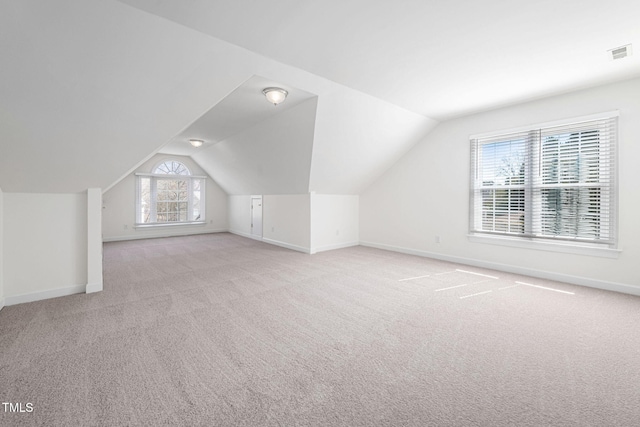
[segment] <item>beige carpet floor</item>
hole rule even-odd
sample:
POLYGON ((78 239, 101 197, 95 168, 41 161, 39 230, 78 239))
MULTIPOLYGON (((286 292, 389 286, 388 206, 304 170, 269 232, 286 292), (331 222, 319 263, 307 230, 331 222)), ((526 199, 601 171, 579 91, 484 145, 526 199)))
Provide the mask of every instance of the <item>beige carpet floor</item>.
POLYGON ((100 425, 259 426, 640 426, 640 298, 362 247, 347 248, 310 256, 225 233, 104 244, 104 291, 6 307, 0 313, 0 400, 34 404, 31 413, 6 413, 0 406, 0 425, 87 426, 100 425))

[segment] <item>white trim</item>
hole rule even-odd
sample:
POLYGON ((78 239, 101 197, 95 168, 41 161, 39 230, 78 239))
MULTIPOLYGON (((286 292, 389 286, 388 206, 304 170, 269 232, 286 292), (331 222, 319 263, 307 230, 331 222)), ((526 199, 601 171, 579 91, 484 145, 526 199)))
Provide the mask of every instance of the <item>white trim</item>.
POLYGON ((313 204, 314 206, 314 200, 316 197, 316 191, 309 191, 308 203, 309 209, 309 229, 308 231, 309 235, 309 239, 310 245, 309 254, 313 255, 313 254, 317 253, 317 248, 311 247, 315 239, 314 238, 313 227, 314 209, 313 204))
MULTIPOLYGON (((161 160, 154 165, 150 170, 154 171, 161 165, 169 161, 178 163, 184 167, 187 171, 188 172, 187 176, 191 176, 191 171, 183 162, 178 160, 174 160, 173 158, 169 157, 169 158, 162 160, 161 160)), ((178 174, 155 174, 158 175, 168 175, 179 176, 178 174)), ((152 174, 153 176, 153 171, 152 174)))
POLYGON ((195 225, 197 226, 206 225, 206 221, 193 221, 191 222, 178 222, 156 223, 145 223, 137 224, 139 223, 134 224, 134 228, 139 229, 148 229, 168 227, 179 227, 189 225, 195 225))
POLYGON ((249 200, 250 204, 249 208, 250 212, 250 231, 251 235, 248 237, 256 240, 262 240, 264 233, 264 225, 263 210, 264 204, 263 199, 263 195, 251 195, 249 200), (260 218, 261 224, 260 223, 261 234, 253 234, 254 225, 253 222, 253 200, 259 200, 260 212, 260 218))
POLYGON ((227 232, 230 230, 224 229, 215 229, 211 230, 197 230, 187 231, 181 229, 179 233, 165 233, 153 234, 149 233, 141 234, 126 235, 122 236, 114 236, 103 238, 103 242, 125 241, 129 240, 148 239, 154 238, 173 237, 185 236, 190 235, 207 234, 214 233, 227 232))
POLYGON ((514 128, 500 130, 469 135, 469 139, 478 139, 523 132, 534 130, 539 128, 559 126, 603 119, 621 116, 618 110, 611 111, 576 117, 553 121, 522 126, 514 128))
MULTIPOLYGON (((136 176, 140 176, 160 178, 171 179, 183 179, 190 178, 203 179, 207 179, 207 176, 191 175, 192 174, 186 175, 164 174, 158 174, 150 173, 138 172, 133 174, 136 176)), ((160 164, 165 162, 163 160, 160 164)), ((183 164, 185 167, 187 166, 183 164)))
POLYGON ((512 238, 504 236, 468 235, 469 242, 523 248, 528 249, 566 253, 607 258, 618 258, 622 251, 618 249, 590 246, 575 244, 565 241, 557 243, 556 242, 535 240, 527 240, 516 237, 512 238))
POLYGON ((135 227, 151 226, 153 227, 157 226, 206 223, 206 177, 195 177, 191 175, 161 175, 140 173, 136 173, 136 186, 135 227), (165 200, 158 200, 158 194, 164 190, 158 190, 158 183, 165 180, 174 181, 181 181, 187 183, 187 220, 181 221, 173 221, 157 222, 159 216, 157 211, 158 205, 169 202, 165 200), (148 178, 149 184, 149 218, 143 218, 144 214, 142 210, 143 203, 142 196, 142 180, 148 178), (192 219, 194 215, 195 193, 193 181, 198 181, 200 185, 199 193, 200 209, 200 213, 196 219, 192 219), (147 219, 150 222, 143 222, 147 219))
POLYGON ((102 228, 102 193, 100 188, 89 188, 87 191, 87 279, 89 283, 86 287, 86 293, 103 291, 103 259, 102 228))
POLYGON ((85 293, 89 294, 90 293, 101 292, 103 289, 103 283, 101 282, 98 282, 94 283, 90 283, 85 286, 85 293))
MULTIPOLYGON (((611 258, 618 258, 616 219, 618 211, 616 202, 617 188, 615 177, 617 171, 615 151, 619 111, 611 111, 575 118, 533 125, 526 128, 471 136, 470 229, 469 241, 495 244, 611 258), (591 196, 578 196, 589 197, 588 203, 599 208, 593 219, 603 226, 600 230, 592 229, 584 235, 594 239, 590 241, 577 239, 578 230, 565 232, 553 239, 545 235, 543 220, 545 212, 555 212, 556 208, 543 206, 545 199, 544 193, 548 188, 570 189, 575 188, 597 187, 602 193, 597 202, 591 200, 591 196), (582 152, 583 143, 582 132, 598 132, 586 140, 590 150, 599 150, 593 154, 605 157, 600 157, 597 182, 589 184, 584 182, 579 163, 576 167, 581 176, 576 178, 577 183, 563 183, 549 184, 545 182, 551 172, 543 166, 549 159, 559 163, 562 158, 560 145, 545 155, 545 140, 552 135, 555 142, 564 140, 559 134, 570 132, 580 138, 570 147, 572 155, 582 152), (499 185, 498 173, 494 180, 493 173, 483 177, 486 160, 482 159, 483 147, 487 142, 490 146, 501 141, 506 141, 516 134, 524 149, 521 154, 526 161, 522 163, 521 171, 524 181, 521 185, 499 185), (496 200, 498 189, 524 189, 524 208, 523 234, 519 236, 514 233, 490 233, 496 229, 496 218, 502 208, 512 213, 511 196, 504 200, 509 206, 500 208, 496 200), (491 206, 485 207, 485 191, 495 192, 491 206), (484 225, 486 208, 494 220, 494 224, 484 225), (520 239, 524 245, 514 243, 514 239, 520 239), (534 240, 541 243, 534 244, 534 240)), ((490 156, 488 160, 496 162, 497 158, 490 156)), ((559 221, 566 221, 563 215, 559 221)), ((558 168, 554 173, 561 173, 558 168)))
POLYGON ((476 259, 460 257, 430 252, 384 244, 372 242, 360 241, 360 245, 370 247, 413 255, 479 267, 545 279, 554 280, 571 284, 640 296, 640 286, 635 286, 627 284, 605 281, 583 277, 515 266, 511 265, 491 262, 476 259))
POLYGON ((12 296, 5 296, 5 303, 7 306, 31 302, 48 299, 81 293, 85 293, 87 285, 76 285, 72 286, 44 291, 40 291, 24 294, 12 296))
POLYGON ((237 230, 233 230, 229 229, 228 232, 233 234, 241 236, 241 237, 250 238, 250 239, 262 241, 262 238, 258 236, 257 236, 237 230))
POLYGON ((308 254, 311 254, 311 249, 307 247, 304 247, 291 244, 284 242, 279 241, 266 238, 263 237, 262 240, 263 242, 271 244, 289 249, 300 252, 308 254))
POLYGON ((2 310, 4 308, 5 304, 5 300, 4 298, 0 298, 0 310, 2 310))
POLYGON ((328 251, 333 250, 356 246, 358 246, 360 242, 356 241, 351 241, 353 242, 347 242, 335 244, 320 246, 321 247, 311 248, 310 254, 314 254, 320 252, 328 251))

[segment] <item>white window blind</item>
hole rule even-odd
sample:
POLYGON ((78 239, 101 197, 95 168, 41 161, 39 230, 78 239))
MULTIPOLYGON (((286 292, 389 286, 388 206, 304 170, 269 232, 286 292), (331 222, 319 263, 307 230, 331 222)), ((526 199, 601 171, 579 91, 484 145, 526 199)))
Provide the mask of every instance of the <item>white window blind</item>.
POLYGON ((617 113, 598 118, 557 125, 536 127, 506 134, 489 135, 471 139, 470 230, 471 234, 486 234, 538 239, 616 246, 616 163, 617 113))

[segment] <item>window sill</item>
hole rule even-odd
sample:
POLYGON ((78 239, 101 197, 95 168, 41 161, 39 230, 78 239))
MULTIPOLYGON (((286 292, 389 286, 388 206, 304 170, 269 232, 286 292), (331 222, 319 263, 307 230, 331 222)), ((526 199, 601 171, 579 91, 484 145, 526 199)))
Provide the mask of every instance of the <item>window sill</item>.
POLYGON ((164 223, 142 224, 138 224, 134 225, 134 229, 145 229, 156 228, 175 227, 179 227, 193 225, 205 225, 207 221, 195 221, 191 222, 169 223, 164 223))
POLYGON ((501 237, 473 234, 469 234, 468 238, 470 242, 489 244, 545 251, 566 253, 608 258, 617 258, 622 251, 618 249, 590 246, 577 244, 535 241, 499 236, 501 237))

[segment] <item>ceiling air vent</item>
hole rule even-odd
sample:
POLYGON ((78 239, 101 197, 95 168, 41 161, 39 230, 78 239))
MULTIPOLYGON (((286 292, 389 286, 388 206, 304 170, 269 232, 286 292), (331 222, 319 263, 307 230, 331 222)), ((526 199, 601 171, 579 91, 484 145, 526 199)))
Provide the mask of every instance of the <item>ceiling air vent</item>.
POLYGON ((631 44, 623 46, 622 46, 612 49, 607 52, 609 52, 611 56, 611 60, 615 60, 624 58, 631 55, 632 51, 631 46, 632 48, 631 44))

